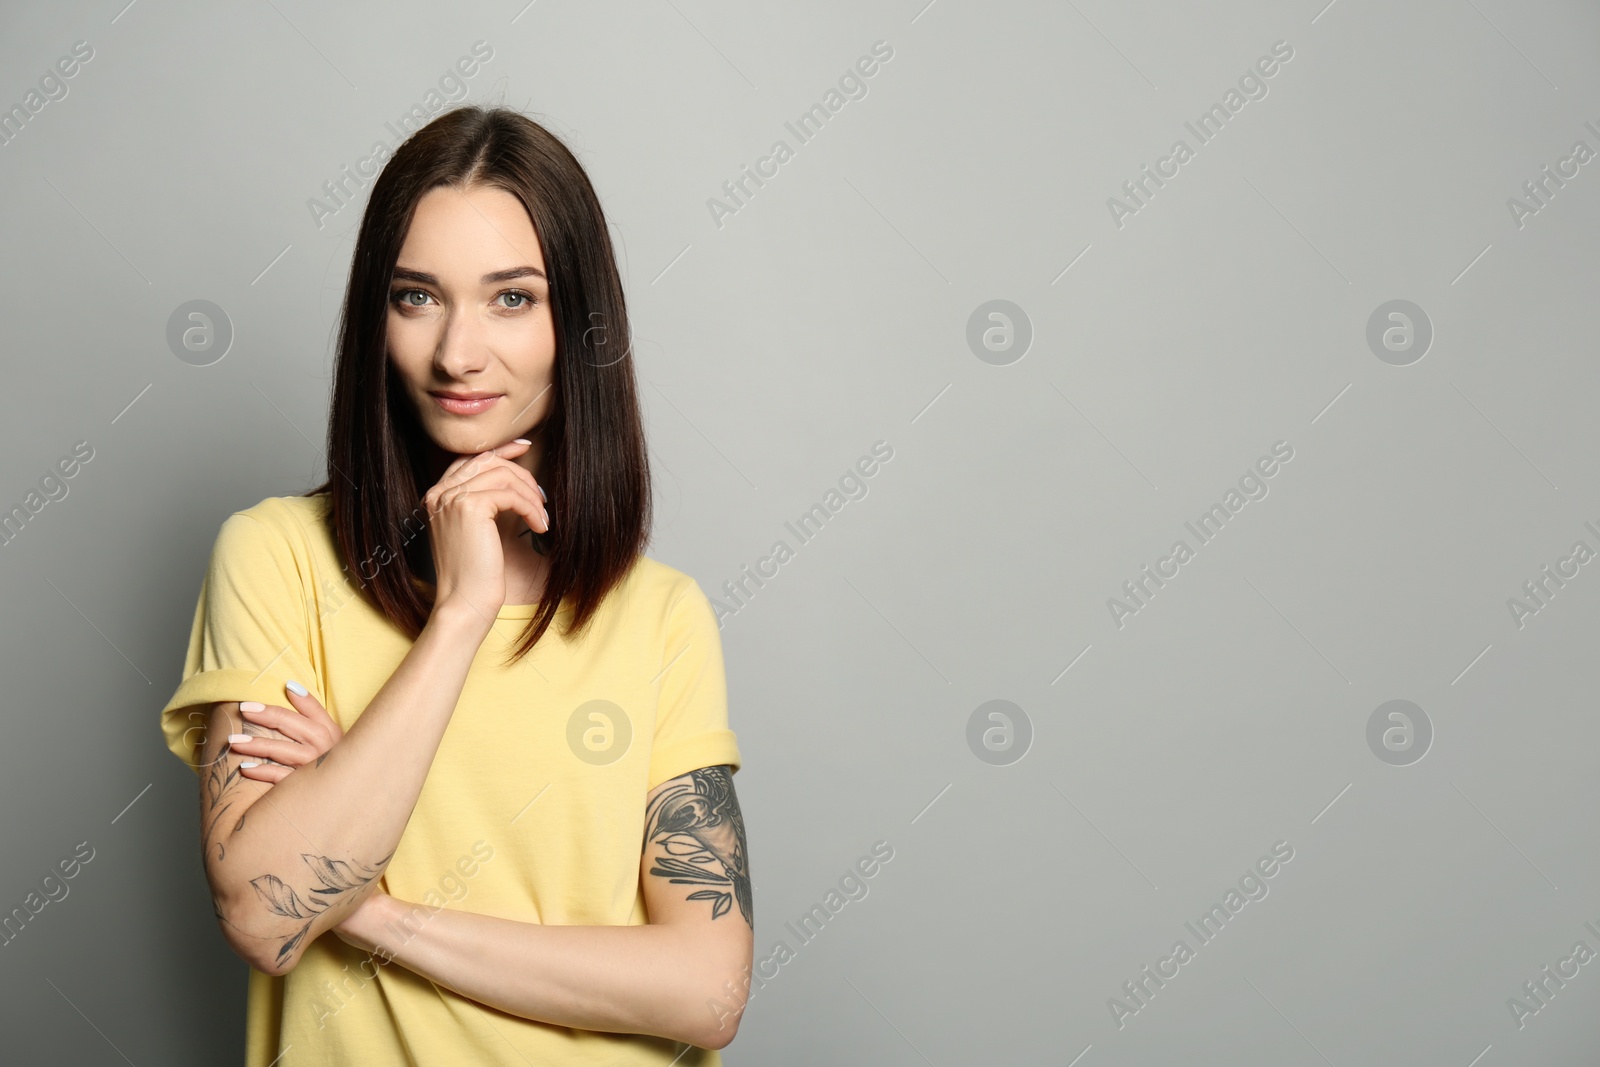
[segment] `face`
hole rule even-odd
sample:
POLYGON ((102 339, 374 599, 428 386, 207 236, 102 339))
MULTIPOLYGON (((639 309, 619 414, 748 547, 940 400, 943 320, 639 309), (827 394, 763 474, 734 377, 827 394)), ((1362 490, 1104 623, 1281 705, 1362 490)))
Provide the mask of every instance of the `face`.
POLYGON ((523 436, 539 441, 532 432, 551 411, 556 344, 545 265, 536 232, 520 201, 504 190, 482 186, 463 190, 440 186, 421 198, 400 251, 390 290, 387 317, 389 358, 429 438, 449 456, 477 453, 523 436))

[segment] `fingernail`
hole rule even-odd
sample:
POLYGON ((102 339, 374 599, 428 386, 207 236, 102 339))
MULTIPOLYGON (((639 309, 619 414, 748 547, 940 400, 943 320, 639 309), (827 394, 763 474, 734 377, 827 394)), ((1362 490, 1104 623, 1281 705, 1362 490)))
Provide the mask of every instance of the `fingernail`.
POLYGON ((231 744, 238 744, 245 743, 251 740, 251 735, 245 734, 230 734, 227 741, 231 744))
POLYGON ((265 710, 265 705, 259 702, 251 701, 240 702, 240 711, 259 712, 265 710))
POLYGON ((541 495, 541 497, 547 504, 548 500, 548 496, 541 486, 536 486, 541 495))
POLYGON ((512 443, 529 444, 533 443, 530 440, 519 438, 514 440, 512 443))
POLYGON ((308 696, 308 690, 296 681, 291 680, 286 683, 286 688, 291 692, 301 696, 308 696))
POLYGON ((241 769, 245 769, 257 767, 259 764, 254 761, 243 761, 239 764, 241 769))

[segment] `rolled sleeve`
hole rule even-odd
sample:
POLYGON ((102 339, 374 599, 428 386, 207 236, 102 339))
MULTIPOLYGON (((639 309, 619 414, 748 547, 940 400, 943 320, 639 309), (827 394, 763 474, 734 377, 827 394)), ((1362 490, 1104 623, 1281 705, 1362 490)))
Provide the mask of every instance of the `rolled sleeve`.
POLYGON ((665 781, 703 766, 728 765, 735 773, 742 764, 736 736, 729 726, 726 680, 720 634, 712 607, 698 584, 692 581, 669 609, 663 669, 647 787, 651 791, 665 781))
POLYGON ((285 682, 295 680, 316 692, 316 677, 312 664, 306 603, 299 566, 289 543, 280 531, 241 511, 225 520, 215 542, 196 607, 181 683, 159 714, 168 749, 198 772, 209 706, 218 702, 253 700, 286 707, 285 682))

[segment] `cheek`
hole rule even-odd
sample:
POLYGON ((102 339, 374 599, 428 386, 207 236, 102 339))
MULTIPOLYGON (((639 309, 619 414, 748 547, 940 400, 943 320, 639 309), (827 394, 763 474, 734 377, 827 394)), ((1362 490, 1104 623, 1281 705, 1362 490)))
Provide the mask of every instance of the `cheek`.
POLYGON ((553 328, 548 319, 536 325, 518 346, 517 362, 519 370, 519 376, 530 382, 536 382, 541 387, 551 379, 556 361, 556 341, 553 328))
POLYGON ((426 324, 391 311, 387 319, 387 348, 391 365, 406 379, 414 378, 418 368, 424 367, 431 358, 432 346, 426 324))

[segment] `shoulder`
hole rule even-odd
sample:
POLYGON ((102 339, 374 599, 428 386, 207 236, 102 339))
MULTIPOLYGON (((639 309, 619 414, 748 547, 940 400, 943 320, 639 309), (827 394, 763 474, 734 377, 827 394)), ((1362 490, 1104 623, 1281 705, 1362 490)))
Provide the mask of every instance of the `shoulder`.
POLYGON ((658 608, 664 617, 683 607, 706 602, 706 598, 697 581, 690 575, 652 557, 640 554, 626 580, 630 600, 641 607, 648 605, 658 608))
POLYGON ((258 523, 288 532, 310 527, 314 528, 325 524, 332 498, 326 493, 313 496, 269 496, 251 507, 239 510, 233 515, 244 515, 258 523))
POLYGON ((710 598, 695 578, 687 573, 648 556, 640 555, 627 580, 629 611, 636 618, 650 620, 669 646, 708 639, 720 632, 727 607, 710 598))
POLYGON ((277 496, 265 498, 256 504, 234 512, 224 520, 219 535, 219 544, 238 551, 265 551, 299 560, 312 558, 330 549, 333 541, 327 519, 330 499, 325 493, 314 496, 277 496))

